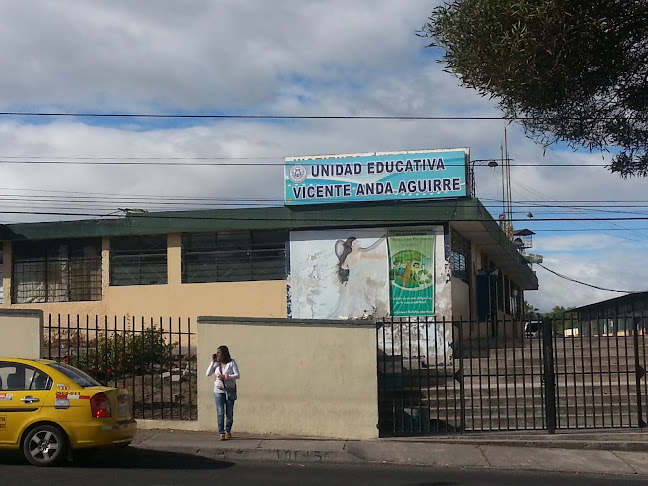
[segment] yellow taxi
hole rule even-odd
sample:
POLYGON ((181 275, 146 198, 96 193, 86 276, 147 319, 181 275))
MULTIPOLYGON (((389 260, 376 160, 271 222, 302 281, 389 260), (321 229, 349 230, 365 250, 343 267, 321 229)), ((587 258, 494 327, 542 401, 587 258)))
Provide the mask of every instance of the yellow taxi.
POLYGON ((128 446, 136 433, 136 423, 132 415, 132 399, 128 390, 103 386, 84 372, 70 365, 56 361, 0 358, 0 449, 21 450, 28 461, 36 466, 48 466, 57 464, 66 459, 71 459, 73 451, 115 446, 128 446))

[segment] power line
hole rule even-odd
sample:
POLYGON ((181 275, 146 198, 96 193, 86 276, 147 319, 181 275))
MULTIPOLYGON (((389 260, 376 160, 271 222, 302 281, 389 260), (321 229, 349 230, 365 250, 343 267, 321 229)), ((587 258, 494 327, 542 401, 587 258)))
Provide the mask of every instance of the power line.
POLYGON ((536 263, 537 265, 551 273, 559 277, 569 281, 590 287, 600 290, 621 293, 635 293, 642 292, 644 291, 624 290, 619 290, 606 288, 597 286, 580 281, 564 275, 557 272, 548 268, 540 263, 536 263))
MULTIPOLYGON (((212 157, 198 158, 194 157, 180 158, 162 158, 142 159, 129 157, 119 158, 68 158, 62 159, 51 157, 39 159, 33 158, 26 160, 5 157, 0 160, 0 164, 11 165, 123 165, 164 166, 206 166, 263 167, 284 166, 285 162, 249 162, 245 163, 239 162, 234 162, 230 160, 274 160, 280 157, 260 157, 238 158, 212 157), (219 160, 219 162, 206 162, 206 160, 219 160), (169 162, 161 162, 161 160, 169 160, 169 162)), ((563 164, 553 163, 517 163, 511 168, 528 167, 608 167, 610 164, 575 164, 567 163, 563 164)), ((463 167, 465 164, 453 164, 447 163, 445 167, 463 167)), ((360 163, 361 165, 366 166, 366 164, 360 163)))
MULTIPOLYGON (((483 120, 496 120, 500 121, 521 120, 542 120, 548 117, 532 116, 518 116, 514 117, 496 116, 436 116, 394 115, 288 115, 266 114, 251 114, 247 115, 237 114, 183 114, 157 113, 128 113, 66 112, 0 112, 0 116, 29 117, 63 117, 96 118, 138 118, 161 119, 231 119, 286 120, 389 120, 420 121, 483 120)), ((617 120, 617 117, 570 117, 571 120, 591 121, 604 120, 617 120)), ((633 119, 638 117, 627 117, 633 119)))
MULTIPOLYGON (((230 214, 222 216, 190 216, 185 214, 181 215, 173 215, 171 211, 163 214, 147 213, 136 216, 145 219, 157 219, 198 220, 220 220, 243 221, 252 220, 267 221, 267 217, 253 218, 246 216, 238 217, 234 215, 230 214)), ((643 217, 595 218, 534 218, 534 221, 547 222, 570 221, 618 221, 639 220, 644 221, 648 220, 648 216, 643 217)), ((112 217, 115 213, 105 214, 81 213, 70 213, 55 211, 50 212, 34 211, 14 211, 0 210, 0 214, 27 214, 50 215, 77 216, 104 217, 112 217)), ((327 222, 350 222, 375 223, 383 220, 377 219, 363 219, 317 218, 318 221, 327 222)), ((484 218, 480 219, 463 219, 459 222, 465 222, 498 223, 493 219, 484 218)), ((527 218, 511 219, 512 222, 529 222, 527 218)), ((275 219, 279 222, 292 222, 291 218, 275 219)), ((217 211, 218 209, 208 209, 205 211, 217 211)), ((271 207, 263 206, 263 208, 271 209, 271 207)), ((245 208, 239 205, 240 210, 245 208)), ((425 221, 415 220, 420 223, 425 221)), ((414 220, 403 220, 410 222, 414 220)))
POLYGON ((142 113, 138 114, 132 113, 98 113, 94 112, 78 113, 56 112, 0 112, 0 116, 31 117, 62 117, 107 118, 138 118, 161 119, 241 119, 246 120, 250 119, 265 120, 406 120, 508 120, 518 120, 537 119, 533 117, 522 117, 508 118, 501 116, 408 116, 364 115, 268 115, 258 114, 244 115, 222 114, 164 114, 142 113))

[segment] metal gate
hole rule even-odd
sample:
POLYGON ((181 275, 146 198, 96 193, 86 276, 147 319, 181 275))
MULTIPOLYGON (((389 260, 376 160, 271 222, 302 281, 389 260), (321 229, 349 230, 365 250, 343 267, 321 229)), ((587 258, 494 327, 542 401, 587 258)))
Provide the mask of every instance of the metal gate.
POLYGON ((43 327, 43 342, 42 357, 68 363, 85 371, 105 385, 130 389, 133 399, 133 412, 136 419, 197 420, 197 386, 195 334, 191 331, 191 319, 153 318, 135 317, 130 315, 116 316, 49 314, 43 327))
POLYGON ((455 432, 537 430, 645 427, 646 421, 648 386, 646 379, 646 339, 641 320, 635 319, 631 326, 621 331, 619 327, 595 329, 575 322, 574 317, 565 315, 560 321, 543 320, 535 327, 514 321, 480 322, 426 318, 395 318, 377 322, 379 402, 379 426, 381 435, 424 435, 455 432))

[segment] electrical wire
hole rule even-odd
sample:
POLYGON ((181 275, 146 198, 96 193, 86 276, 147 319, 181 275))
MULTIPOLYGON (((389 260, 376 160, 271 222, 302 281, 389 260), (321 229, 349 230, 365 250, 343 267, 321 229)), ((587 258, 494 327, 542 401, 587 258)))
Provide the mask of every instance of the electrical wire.
MULTIPOLYGON (((162 167, 160 166, 194 166, 237 167, 282 167, 286 164, 284 161, 272 163, 272 162, 257 163, 251 162, 246 163, 234 162, 229 162, 226 160, 268 160, 277 158, 265 157, 240 159, 232 158, 198 158, 190 157, 184 158, 182 162, 177 158, 170 159, 160 158, 153 160, 171 160, 170 162, 148 161, 134 158, 126 157, 118 159, 98 158, 86 158, 59 160, 55 157, 51 157, 46 160, 42 159, 30 160, 23 160, 4 158, 0 159, 0 164, 9 165, 108 165, 112 166, 121 165, 133 166, 133 165, 162 167), (204 160, 220 160, 222 162, 204 162, 204 160), (202 162, 192 162, 192 160, 203 160, 202 162)), ((575 167, 608 167, 610 164, 585 164, 523 163, 519 163, 512 167, 562 167, 566 168, 575 167)), ((463 167, 465 164, 456 164, 446 163, 445 167, 463 167)), ((359 164, 366 166, 363 162, 359 164)))
MULTIPOLYGON (((0 116, 29 117, 74 117, 97 118, 138 118, 161 119, 247 119, 270 120, 402 120, 406 121, 411 120, 447 121, 456 120, 503 120, 507 121, 514 120, 541 120, 547 117, 538 117, 518 116, 514 117, 496 116, 430 116, 374 115, 293 115, 259 114, 240 115, 228 114, 201 114, 127 113, 111 113, 81 112, 77 113, 67 112, 0 112, 0 116)), ((618 117, 571 117, 572 120, 592 121, 599 120, 616 120, 618 117)), ((637 117, 627 117, 632 120, 637 117)))
POLYGON ((601 287, 583 282, 564 275, 557 272, 548 268, 540 263, 534 263, 549 272, 559 277, 569 281, 590 287, 600 290, 621 293, 636 293, 643 292, 645 291, 625 290, 620 290, 612 289, 601 287))
POLYGON ((501 116, 411 116, 363 115, 259 115, 252 114, 248 115, 218 114, 163 114, 143 113, 139 114, 129 113, 100 113, 36 112, 0 112, 0 116, 29 117, 63 117, 96 118, 137 118, 160 119, 233 119, 280 120, 406 120, 439 120, 443 121, 450 120, 528 120, 537 119, 537 117, 519 117, 509 118, 501 116))

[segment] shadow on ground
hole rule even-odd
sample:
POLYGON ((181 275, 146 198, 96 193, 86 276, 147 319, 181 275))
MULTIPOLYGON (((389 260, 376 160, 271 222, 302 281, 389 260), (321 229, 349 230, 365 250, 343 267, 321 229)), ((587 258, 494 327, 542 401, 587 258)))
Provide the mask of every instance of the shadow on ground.
MULTIPOLYGON (((63 466, 72 466, 86 469, 99 468, 105 468, 163 470, 170 469, 177 470, 181 469, 190 470, 226 469, 235 465, 233 462, 217 460, 190 454, 151 450, 129 447, 116 449, 104 449, 90 455, 76 458, 73 463, 65 462, 63 466)), ((19 454, 12 452, 2 452, 0 456, 0 464, 9 465, 25 465, 29 463, 19 454)))

